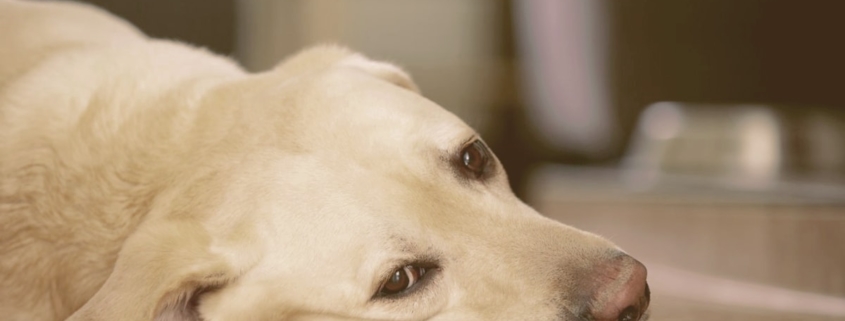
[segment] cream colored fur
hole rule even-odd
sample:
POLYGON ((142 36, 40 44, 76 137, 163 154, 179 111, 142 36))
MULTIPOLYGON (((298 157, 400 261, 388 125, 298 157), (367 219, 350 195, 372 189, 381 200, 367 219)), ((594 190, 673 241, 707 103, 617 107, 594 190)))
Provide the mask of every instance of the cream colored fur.
POLYGON ((178 42, 150 39, 125 22, 98 9, 78 4, 0 0, 0 295, 0 319, 8 321, 101 320, 567 320, 562 311, 573 311, 577 273, 617 248, 606 240, 543 218, 512 195, 499 163, 489 180, 477 181, 459 178, 449 160, 475 134, 466 124, 418 94, 416 86, 402 70, 331 45, 306 50, 265 73, 250 74, 228 59, 178 42), (385 272, 403 259, 436 259, 440 268, 429 284, 410 296, 385 300, 372 299, 385 272))

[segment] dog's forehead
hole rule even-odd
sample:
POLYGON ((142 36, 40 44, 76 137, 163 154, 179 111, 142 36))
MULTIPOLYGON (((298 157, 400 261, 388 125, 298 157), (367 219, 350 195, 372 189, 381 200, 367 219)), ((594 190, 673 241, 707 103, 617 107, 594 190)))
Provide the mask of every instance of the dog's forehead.
POLYGON ((416 93, 360 71, 347 68, 337 68, 318 74, 307 82, 308 113, 312 114, 312 120, 328 131, 348 134, 346 138, 393 143, 400 145, 417 144, 430 144, 441 148, 452 146, 456 141, 472 135, 474 131, 457 117, 435 103, 416 93))

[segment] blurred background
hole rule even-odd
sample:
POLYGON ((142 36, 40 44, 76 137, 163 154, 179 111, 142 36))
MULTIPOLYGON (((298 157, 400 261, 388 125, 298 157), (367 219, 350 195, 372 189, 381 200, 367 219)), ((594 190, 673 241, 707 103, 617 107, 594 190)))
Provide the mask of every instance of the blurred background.
POLYGON ((328 42, 344 44, 375 59, 395 62, 410 72, 426 96, 459 116, 482 133, 507 168, 514 191, 542 213, 566 223, 609 237, 647 265, 653 294, 653 320, 845 320, 845 95, 842 90, 845 74, 845 0, 651 0, 647 1, 555 0, 306 0, 144 0, 89 0, 131 21, 151 36, 183 40, 235 58, 249 70, 262 70, 308 45, 328 42))

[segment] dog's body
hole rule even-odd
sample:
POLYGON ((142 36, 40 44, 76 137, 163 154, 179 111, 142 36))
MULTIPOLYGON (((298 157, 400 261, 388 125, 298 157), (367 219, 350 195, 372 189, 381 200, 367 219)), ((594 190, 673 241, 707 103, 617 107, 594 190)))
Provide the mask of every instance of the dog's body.
POLYGON ((644 268, 603 239, 542 218, 512 195, 501 167, 464 123, 417 94, 415 84, 399 69, 335 47, 320 47, 303 52, 262 74, 248 74, 230 60, 175 42, 148 39, 132 26, 98 9, 71 3, 28 3, 0 0, 0 211, 0 314, 3 320, 537 320, 615 319, 628 313, 638 318, 647 306, 644 268), (402 275, 409 287, 393 294, 386 285, 402 275))

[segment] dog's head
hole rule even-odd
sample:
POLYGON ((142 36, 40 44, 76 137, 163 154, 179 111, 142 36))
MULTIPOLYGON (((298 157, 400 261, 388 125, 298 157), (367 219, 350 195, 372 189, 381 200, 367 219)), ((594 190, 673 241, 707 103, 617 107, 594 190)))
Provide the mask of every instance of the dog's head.
POLYGON ((646 311, 649 299, 645 268, 604 238, 546 219, 512 195, 502 165, 470 126, 417 93, 415 84, 400 69, 333 47, 321 47, 304 52, 279 65, 275 70, 216 88, 204 97, 196 127, 191 129, 195 144, 185 147, 189 160, 177 175, 183 186, 158 200, 156 210, 129 240, 121 253, 115 271, 102 290, 131 300, 133 289, 145 295, 134 300, 150 300, 143 313, 151 313, 161 320, 544 320, 638 320, 646 311), (143 282, 143 290, 127 288, 132 283, 143 282))

